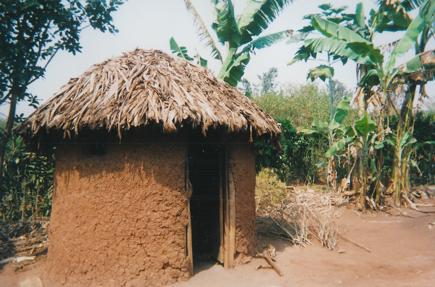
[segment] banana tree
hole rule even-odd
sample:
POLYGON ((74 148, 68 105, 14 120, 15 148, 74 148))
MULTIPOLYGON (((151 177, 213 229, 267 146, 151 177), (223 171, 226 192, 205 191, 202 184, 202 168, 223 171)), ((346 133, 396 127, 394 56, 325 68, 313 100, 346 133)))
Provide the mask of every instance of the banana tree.
MULTIPOLYGON (((408 95, 414 95, 416 82, 412 84, 412 80, 409 76, 416 73, 421 74, 430 74, 433 69, 433 61, 423 61, 423 59, 432 58, 434 51, 420 52, 405 64, 397 65, 398 59, 415 46, 418 46, 418 40, 420 36, 420 43, 429 38, 432 24, 434 20, 435 4, 433 1, 404 1, 399 3, 403 14, 397 13, 385 19, 385 11, 389 5, 383 5, 380 13, 372 12, 370 18, 369 25, 364 25, 364 15, 361 9, 362 5, 358 5, 355 14, 355 22, 361 29, 353 29, 316 15, 311 18, 311 26, 324 37, 307 38, 295 57, 298 60, 306 60, 325 52, 332 56, 345 62, 351 60, 364 67, 362 75, 359 80, 359 94, 363 94, 364 100, 377 100, 379 113, 378 120, 378 141, 382 141, 385 136, 384 117, 383 111, 388 107, 395 108, 392 98, 395 94, 394 89, 399 84, 408 84, 408 95), (407 29, 402 38, 391 45, 393 48, 391 52, 387 53, 374 45, 371 39, 375 31, 398 30, 407 25, 407 29), (406 11, 406 4, 420 5, 418 14, 412 21, 406 11)), ((408 175, 398 171, 393 171, 392 184, 388 190, 397 200, 401 196, 403 185, 397 182, 401 177, 408 175)), ((403 170, 402 158, 398 158, 401 139, 405 133, 399 131, 405 129, 399 127, 396 134, 395 161, 393 170, 403 170)), ((414 96, 410 96, 404 101, 402 111, 402 116, 410 113, 414 96)), ((379 156, 378 167, 382 167, 382 156, 379 156)), ((408 126, 412 126, 412 122, 408 121, 408 126)), ((419 79, 424 83, 427 79, 419 79)), ((379 193, 375 196, 379 199, 379 193)), ((381 192, 380 188, 377 193, 381 192)))
MULTIPOLYGON (((408 12, 421 6, 426 1, 418 0, 405 0, 403 1, 378 1, 378 8, 370 11, 369 18, 364 15, 364 7, 362 3, 357 4, 353 14, 345 13, 344 7, 338 8, 333 8, 330 4, 318 6, 323 12, 316 14, 308 15, 304 18, 310 20, 310 24, 299 31, 312 33, 314 32, 321 33, 326 39, 321 39, 318 41, 314 38, 300 48, 294 60, 306 60, 310 58, 315 58, 323 52, 327 52, 328 58, 335 60, 341 60, 345 65, 348 60, 356 61, 357 67, 357 75, 358 83, 365 76, 370 67, 373 63, 364 58, 364 54, 372 57, 368 60, 379 59, 379 55, 369 54, 362 46, 365 43, 372 44, 375 33, 405 31, 413 20, 408 12), (353 49, 346 49, 346 43, 360 43, 360 47, 350 47, 353 49), (336 24, 329 27, 325 30, 329 23, 336 24), (354 51, 358 55, 351 55, 354 51), (336 27, 344 27, 340 30, 336 27)), ((371 94, 361 86, 358 95, 362 95, 357 98, 361 116, 367 108, 367 101, 371 94)), ((384 50, 394 47, 397 41, 385 45, 377 48, 384 50)))
POLYGON ((380 173, 377 168, 376 161, 377 150, 381 149, 387 144, 391 144, 391 140, 378 141, 376 130, 376 123, 367 112, 362 116, 350 123, 345 120, 351 111, 350 106, 350 100, 346 98, 339 103, 332 119, 329 123, 321 122, 313 122, 311 128, 300 130, 305 134, 316 134, 333 139, 325 155, 328 160, 328 183, 335 189, 337 189, 336 183, 338 167, 346 165, 348 167, 340 181, 348 187, 353 176, 358 176, 361 180, 353 188, 358 196, 358 202, 361 208, 368 205, 376 209, 380 204, 381 198, 376 194, 368 194, 369 187, 377 184, 380 173), (335 172, 329 169, 330 165, 335 166, 335 172))
POLYGON ((300 132, 307 135, 311 135, 315 134, 323 137, 329 141, 329 148, 326 154, 326 158, 328 159, 327 166, 327 184, 335 190, 337 189, 337 163, 340 163, 341 154, 336 151, 337 147, 342 145, 342 139, 345 132, 345 126, 343 122, 348 115, 350 110, 350 100, 347 98, 343 98, 338 104, 333 115, 330 118, 329 122, 314 121, 309 129, 301 129, 300 132))
MULTIPOLYGON (((356 6, 354 14, 345 13, 346 7, 335 8, 329 4, 323 4, 319 6, 321 13, 307 15, 303 17, 311 23, 298 31, 309 36, 318 32, 317 19, 323 19, 336 25, 340 25, 354 31, 357 37, 370 40, 373 35, 373 31, 365 21, 362 2, 356 6)), ((330 122, 333 123, 334 111, 332 103, 332 98, 335 88, 334 82, 332 80, 334 73, 333 65, 338 62, 347 63, 349 57, 332 52, 327 52, 327 58, 326 59, 327 65, 323 64, 310 70, 307 77, 313 80, 318 78, 326 82, 328 89, 330 101, 330 122)), ((341 167, 340 160, 341 154, 337 154, 337 148, 344 147, 344 138, 338 141, 337 136, 333 137, 333 134, 344 135, 340 128, 337 133, 330 129, 329 138, 330 151, 327 155, 328 161, 328 181, 335 189, 337 176, 341 167), (334 151, 334 155, 330 154, 334 151)), ((365 162, 365 159, 359 157, 366 155, 361 151, 357 149, 354 145, 352 154, 348 154, 348 158, 353 158, 354 163, 346 166, 352 166, 352 167, 346 178, 342 178, 342 183, 345 179, 346 188, 350 186, 352 181, 352 187, 359 190, 361 186, 366 186, 365 182, 366 177, 361 175, 365 172, 357 170, 364 167, 361 163, 365 162)), ((307 61, 310 57, 317 59, 323 50, 321 52, 313 50, 310 46, 303 45, 299 50, 292 62, 303 60, 307 61)), ((357 77, 363 75, 366 70, 365 65, 357 64, 357 77)), ((364 117, 366 107, 363 101, 359 101, 359 115, 364 117)), ((389 23, 392 21, 383 21, 389 23)))
MULTIPOLYGON (((285 30, 278 32, 265 35, 261 35, 263 31, 268 28, 269 24, 274 21, 279 14, 291 0, 248 0, 242 14, 236 17, 233 4, 231 0, 212 0, 216 16, 215 20, 211 26, 220 45, 218 44, 199 13, 194 6, 191 0, 184 0, 187 9, 192 15, 200 38, 209 49, 212 57, 221 63, 221 66, 218 73, 218 77, 233 86, 237 85, 244 74, 245 69, 249 62, 251 54, 257 50, 268 47, 284 39, 289 38, 292 34, 292 30, 285 30)), ((175 54, 180 55, 176 51, 175 54)))
POLYGON ((364 115, 356 120, 351 124, 341 124, 337 126, 336 139, 334 143, 328 150, 325 155, 329 158, 338 158, 343 157, 348 163, 349 168, 347 172, 347 176, 343 179, 348 187, 350 185, 352 176, 356 176, 360 179, 357 185, 352 186, 358 196, 358 204, 362 208, 368 205, 376 209, 379 203, 380 199, 372 194, 368 194, 369 186, 377 184, 379 173, 376 166, 376 151, 383 146, 384 142, 377 141, 376 128, 376 124, 367 112, 364 115))
POLYGON ((379 185, 380 183, 379 177, 380 173, 376 164, 376 151, 384 146, 384 142, 378 141, 376 130, 376 123, 371 119, 370 115, 366 112, 363 117, 354 122, 352 132, 347 134, 346 142, 352 143, 355 158, 354 165, 355 171, 361 173, 357 176, 360 180, 360 184, 358 192, 359 196, 358 202, 361 208, 363 208, 368 205, 375 209, 380 203, 381 197, 381 193, 377 192, 377 188, 371 188, 375 192, 371 194, 368 191, 370 190, 369 185, 379 185))
POLYGON ((331 121, 335 111, 334 103, 335 97, 335 82, 333 79, 334 74, 334 70, 332 66, 330 60, 327 66, 323 64, 309 70, 307 77, 308 78, 312 81, 319 79, 326 83, 327 89, 328 90, 329 108, 330 121, 331 121))
MULTIPOLYGON (((331 122, 335 112, 335 103, 336 83, 333 79, 335 71, 333 67, 337 60, 335 56, 329 53, 325 59, 321 59, 327 64, 323 64, 311 69, 306 77, 312 81, 319 79, 325 82, 328 91, 329 101, 329 110, 330 120, 331 122)), ((323 4, 319 5, 320 13, 304 15, 304 19, 310 21, 316 16, 322 17, 331 21, 348 26, 350 25, 355 17, 354 14, 345 13, 347 6, 338 7, 334 7, 330 4, 323 4)), ((314 27, 310 23, 297 31, 305 38, 316 31, 314 27)), ((292 64, 300 59, 295 56, 295 59, 288 64, 292 64)), ((343 58, 343 64, 347 60, 343 58)), ((306 61, 306 58, 301 59, 306 61)))
POLYGON ((170 48, 173 54, 188 61, 192 61, 196 60, 195 62, 201 66, 207 68, 208 62, 207 60, 203 58, 198 54, 195 55, 194 58, 189 55, 188 49, 184 46, 180 46, 172 36, 170 39, 170 48))

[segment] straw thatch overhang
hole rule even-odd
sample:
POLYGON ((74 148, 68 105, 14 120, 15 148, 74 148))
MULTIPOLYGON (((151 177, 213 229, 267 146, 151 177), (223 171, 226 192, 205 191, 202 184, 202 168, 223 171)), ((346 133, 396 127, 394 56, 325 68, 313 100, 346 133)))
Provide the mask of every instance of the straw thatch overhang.
POLYGON ((105 130, 116 133, 120 137, 128 129, 156 125, 161 126, 164 132, 174 132, 185 126, 200 129, 204 134, 210 129, 223 128, 229 132, 243 132, 258 136, 267 135, 275 139, 280 133, 280 127, 271 117, 262 111, 251 101, 236 89, 219 80, 210 71, 179 58, 176 58, 157 50, 145 50, 137 49, 119 57, 113 58, 93 66, 78 78, 73 78, 47 102, 39 108, 18 128, 18 132, 28 138, 52 131, 63 134, 66 139, 79 134, 81 130, 105 130))

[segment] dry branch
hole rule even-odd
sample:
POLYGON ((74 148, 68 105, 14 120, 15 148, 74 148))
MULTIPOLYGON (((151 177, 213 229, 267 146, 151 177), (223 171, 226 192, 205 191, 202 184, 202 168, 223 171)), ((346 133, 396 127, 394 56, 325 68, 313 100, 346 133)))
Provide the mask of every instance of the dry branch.
POLYGON ((371 253, 371 250, 368 248, 350 239, 339 233, 337 233, 340 238, 360 248, 364 250, 369 253, 371 253))
POLYGON ((418 212, 423 213, 429 214, 430 213, 435 213, 435 211, 427 211, 418 209, 415 203, 411 201, 407 195, 405 194, 403 194, 403 197, 408 204, 410 208, 418 212))
POLYGON ((268 235, 272 235, 289 240, 295 244, 305 246, 311 244, 311 239, 316 238, 321 244, 329 249, 334 249, 336 245, 336 235, 337 227, 335 223, 335 208, 333 205, 340 204, 342 200, 339 195, 331 192, 315 191, 309 188, 306 191, 301 188, 295 188, 287 189, 279 184, 268 184, 263 180, 259 180, 261 186, 256 198, 258 206, 257 213, 261 216, 258 220, 259 232, 268 235), (275 187, 275 189, 267 187, 269 186, 275 187), (277 191, 277 187, 283 189, 277 191), (275 197, 279 194, 279 198, 275 197))
POLYGON ((263 254, 260 254, 256 256, 259 258, 263 258, 274 270, 279 276, 283 276, 283 274, 282 272, 275 262, 267 255, 263 254))
POLYGON ((416 218, 416 217, 406 214, 408 213, 403 212, 398 208, 392 208, 395 210, 400 214, 395 214, 387 210, 384 210, 382 211, 390 215, 395 216, 401 216, 411 218, 416 218))

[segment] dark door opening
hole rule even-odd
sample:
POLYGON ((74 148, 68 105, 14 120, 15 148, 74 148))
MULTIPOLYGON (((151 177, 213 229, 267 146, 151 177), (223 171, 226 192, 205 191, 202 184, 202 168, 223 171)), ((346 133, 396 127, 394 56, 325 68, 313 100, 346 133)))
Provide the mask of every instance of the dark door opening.
POLYGON ((221 241, 220 214, 220 204, 222 175, 223 154, 223 150, 222 146, 209 144, 193 144, 189 149, 189 175, 192 188, 192 195, 190 201, 191 224, 192 230, 193 271, 196 272, 209 266, 216 263, 218 260, 221 241))

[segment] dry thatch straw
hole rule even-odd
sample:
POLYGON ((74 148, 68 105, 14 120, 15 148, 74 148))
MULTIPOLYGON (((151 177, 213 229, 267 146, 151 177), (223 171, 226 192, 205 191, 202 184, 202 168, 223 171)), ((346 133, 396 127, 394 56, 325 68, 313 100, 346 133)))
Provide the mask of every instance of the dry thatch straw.
POLYGON ((34 136, 42 130, 62 130, 66 137, 78 134, 81 129, 99 129, 116 130, 119 136, 132 127, 141 127, 153 124, 162 125, 164 132, 173 132, 184 125, 201 128, 204 135, 210 127, 224 127, 230 132, 246 131, 259 136, 267 134, 275 138, 281 131, 276 122, 236 89, 217 79, 207 70, 179 58, 175 58, 157 50, 146 50, 137 49, 93 66, 78 78, 73 78, 46 103, 36 110, 18 130, 22 134, 34 136))

